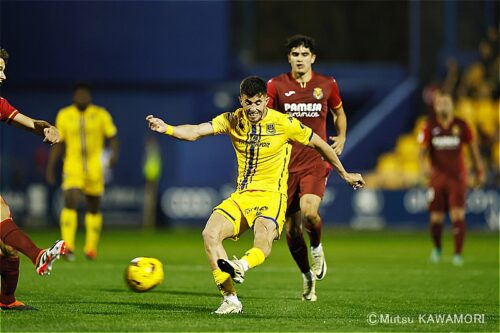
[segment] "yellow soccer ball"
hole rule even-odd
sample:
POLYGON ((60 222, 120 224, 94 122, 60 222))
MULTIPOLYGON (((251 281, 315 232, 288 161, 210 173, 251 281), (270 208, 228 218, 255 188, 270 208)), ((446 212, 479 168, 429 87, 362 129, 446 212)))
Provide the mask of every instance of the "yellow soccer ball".
POLYGON ((131 261, 127 267, 125 274, 125 280, 128 286, 132 291, 139 292, 145 292, 150 290, 159 285, 163 281, 164 277, 163 265, 158 259, 147 257, 137 257, 131 261))

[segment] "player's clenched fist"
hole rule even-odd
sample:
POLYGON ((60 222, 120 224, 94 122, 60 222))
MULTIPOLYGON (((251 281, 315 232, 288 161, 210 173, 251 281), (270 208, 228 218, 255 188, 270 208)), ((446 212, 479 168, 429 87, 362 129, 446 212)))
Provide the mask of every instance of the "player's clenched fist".
POLYGON ((354 190, 361 188, 365 185, 365 182, 361 174, 357 173, 348 173, 344 180, 353 187, 354 190))
POLYGON ((165 122, 162 119, 154 117, 153 115, 149 115, 145 118, 148 123, 149 128, 153 131, 155 131, 161 133, 165 133, 167 126, 165 122))

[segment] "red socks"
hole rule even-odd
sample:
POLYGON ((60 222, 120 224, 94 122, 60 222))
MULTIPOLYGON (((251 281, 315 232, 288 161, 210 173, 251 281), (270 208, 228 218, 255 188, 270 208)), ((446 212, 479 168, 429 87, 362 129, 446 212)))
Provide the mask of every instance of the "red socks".
POLYGON ((302 273, 306 273, 310 271, 310 267, 308 257, 308 250, 302 233, 297 234, 294 238, 288 233, 286 233, 287 243, 292 256, 299 267, 299 268, 302 273))
POLYGON ((315 248, 318 247, 321 242, 321 236, 322 220, 320 219, 314 224, 309 223, 306 218, 305 220, 304 218, 304 225, 306 230, 309 235, 310 241, 310 245, 315 248))
POLYGON ((27 235, 23 233, 13 221, 11 218, 3 220, 0 224, 0 239, 6 244, 11 246, 15 249, 26 255, 35 265, 38 257, 40 253, 43 249, 38 248, 27 235))
POLYGON ((441 249, 441 241, 442 237, 443 225, 442 223, 430 223, 430 224, 429 228, 432 240, 435 248, 440 249, 441 249))
POLYGON ((13 303, 16 299, 14 294, 16 289, 19 275, 19 257, 16 256, 12 257, 7 257, 3 255, 0 255, 0 269, 1 283, 0 302, 6 305, 13 303))
POLYGON ((460 255, 462 252, 465 235, 466 228, 465 227, 465 221, 463 220, 455 220, 457 221, 452 221, 453 229, 453 233, 455 248, 455 254, 456 254, 460 255))

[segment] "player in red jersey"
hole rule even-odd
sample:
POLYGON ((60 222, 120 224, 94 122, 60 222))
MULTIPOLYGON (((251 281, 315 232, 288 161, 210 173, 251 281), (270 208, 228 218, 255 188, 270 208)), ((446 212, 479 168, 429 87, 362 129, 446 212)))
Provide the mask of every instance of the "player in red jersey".
MULTIPOLYGON (((268 81, 268 107, 281 111, 297 118, 305 125, 309 127, 324 140, 326 140, 326 122, 328 111, 332 112, 337 135, 329 138, 333 141, 332 147, 337 155, 341 155, 345 142, 347 121, 336 80, 330 76, 325 76, 313 71, 312 66, 316 59, 314 40, 310 36, 296 35, 287 40, 288 60, 291 66, 291 72, 282 74, 268 81)), ((304 287, 303 300, 316 301, 315 286, 315 281, 323 279, 327 271, 327 266, 320 240, 321 234, 321 218, 318 211, 325 189, 330 169, 325 163, 319 153, 306 147, 293 143, 292 153, 289 168, 288 191, 288 202, 286 232, 288 246, 293 257, 302 273, 304 281, 304 287), (304 220, 304 225, 309 235, 313 260, 312 271, 309 264, 308 253, 302 230, 302 216, 304 220)))
POLYGON ((445 215, 448 211, 453 226, 454 248, 453 264, 459 266, 463 265, 462 252, 465 233, 465 200, 467 185, 467 173, 464 162, 463 146, 469 147, 472 164, 476 175, 475 185, 482 185, 485 179, 482 163, 477 145, 473 139, 472 131, 465 122, 453 115, 453 100, 449 94, 437 91, 435 95, 433 105, 434 103, 435 116, 428 119, 419 137, 419 141, 422 145, 420 155, 421 163, 424 167, 424 173, 430 174, 429 192, 430 232, 434 246, 431 256, 431 262, 439 263, 441 256, 441 239, 445 215), (425 161, 430 160, 430 167, 425 161))
MULTIPOLYGON (((41 275, 50 274, 53 262, 64 252, 65 244, 62 240, 55 242, 53 246, 45 250, 37 247, 28 236, 21 231, 13 220, 9 207, 0 194, 0 273, 1 277, 0 308, 6 310, 14 309, 17 310, 28 310, 33 308, 19 301, 17 301, 14 294, 17 287, 19 272, 19 258, 16 251, 23 253, 32 261, 36 268, 37 273, 41 275)), ((22 114, 8 103, 6 99, 0 97, 0 121, 27 130, 43 137, 45 142, 52 144, 59 142, 59 134, 56 128, 45 121, 41 120, 35 120, 22 114)), ((6 79, 5 70, 8 54, 5 49, 0 49, 0 84, 6 79)))

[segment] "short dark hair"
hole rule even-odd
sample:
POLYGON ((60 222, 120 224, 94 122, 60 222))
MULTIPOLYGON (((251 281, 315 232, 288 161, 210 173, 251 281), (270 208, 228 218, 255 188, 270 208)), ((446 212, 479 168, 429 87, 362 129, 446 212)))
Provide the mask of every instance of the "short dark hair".
POLYGON ((3 48, 0 48, 0 58, 4 60, 5 63, 7 63, 9 56, 8 52, 3 48))
POLYGON ((73 87, 73 88, 72 92, 74 93, 79 90, 87 90, 88 92, 92 92, 92 88, 90 84, 86 82, 77 82, 73 87))
POLYGON ((261 94, 266 95, 267 93, 267 83, 261 78, 257 76, 251 76, 246 78, 241 82, 240 87, 240 95, 245 95, 249 97, 252 97, 261 94))
POLYGON ((290 53, 292 49, 301 46, 303 46, 307 48, 314 54, 316 53, 315 40, 311 37, 304 35, 298 34, 288 38, 287 41, 286 45, 288 54, 290 53))

